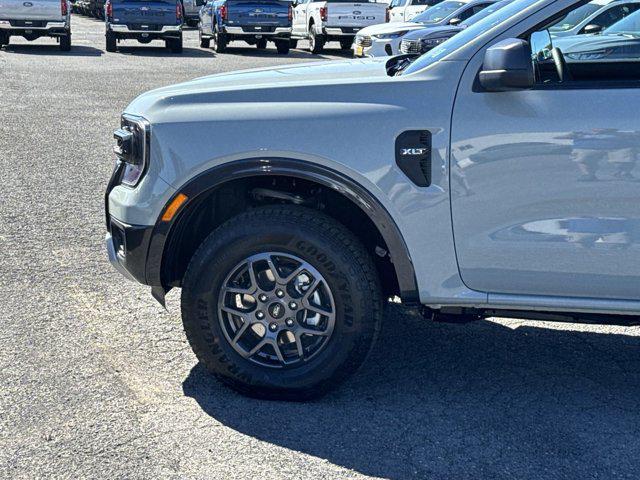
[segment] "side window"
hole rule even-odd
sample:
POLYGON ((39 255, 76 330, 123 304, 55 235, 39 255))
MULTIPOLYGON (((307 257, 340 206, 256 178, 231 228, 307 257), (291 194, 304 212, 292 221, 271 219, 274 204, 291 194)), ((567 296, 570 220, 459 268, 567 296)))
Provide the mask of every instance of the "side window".
POLYGON ((469 18, 483 9, 489 5, 490 4, 486 3, 484 4, 478 4, 472 7, 468 8, 457 16, 461 20, 463 21, 469 18))
MULTIPOLYGON (((610 26, 634 12, 640 7, 640 4, 636 3, 629 3, 631 4, 618 5, 608 9, 600 15, 596 16, 593 20, 589 22, 589 25, 596 25, 605 28, 610 26)), ((584 33, 584 29, 582 29, 580 33, 584 33)))
POLYGON ((392 0, 390 4, 390 8, 399 7, 403 6, 406 4, 407 0, 392 0))
POLYGON ((640 9, 636 9, 595 35, 581 35, 559 36, 554 35, 554 25, 546 25, 545 28, 533 33, 528 39, 532 50, 532 58, 537 83, 544 85, 593 82, 604 84, 619 82, 637 82, 640 88, 640 9))

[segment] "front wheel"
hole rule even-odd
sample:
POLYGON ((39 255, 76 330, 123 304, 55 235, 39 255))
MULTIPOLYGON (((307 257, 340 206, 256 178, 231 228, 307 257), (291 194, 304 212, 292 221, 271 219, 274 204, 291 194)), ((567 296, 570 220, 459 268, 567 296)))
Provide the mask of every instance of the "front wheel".
POLYGON ((184 278, 182 293, 182 316, 186 335, 198 359, 223 382, 243 394, 263 398, 293 400, 304 400, 321 395, 354 373, 370 351, 380 326, 382 305, 379 281, 372 260, 358 239, 340 223, 317 211, 295 206, 259 207, 231 219, 208 237, 193 256, 184 278))
POLYGON ((9 45, 10 38, 8 34, 4 32, 0 32, 0 49, 2 46, 9 45))
POLYGON ((257 40, 256 45, 257 49, 266 49, 267 45, 267 40, 263 38, 257 40))

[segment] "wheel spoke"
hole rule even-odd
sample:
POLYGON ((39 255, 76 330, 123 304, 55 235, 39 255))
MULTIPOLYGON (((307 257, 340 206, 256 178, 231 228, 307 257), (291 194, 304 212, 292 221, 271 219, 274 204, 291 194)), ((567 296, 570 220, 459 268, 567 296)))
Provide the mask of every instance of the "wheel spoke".
POLYGON ((308 311, 314 312, 324 316, 332 316, 333 312, 331 311, 326 310, 323 308, 316 305, 312 304, 307 301, 303 306, 308 311))
POLYGON ((297 333, 295 335, 294 333, 295 339, 295 341, 298 355, 302 361, 303 358, 304 360, 304 351, 301 338, 301 334, 297 333))
POLYGON ((248 261, 246 266, 248 271, 250 280, 250 284, 249 288, 225 287, 226 293, 237 294, 247 294, 251 295, 256 291, 258 286, 254 270, 252 261, 248 261))
POLYGON ((261 340, 248 352, 247 357, 251 357, 252 356, 264 347, 268 342, 268 337, 267 339, 266 337, 261 340))
POLYGON ((301 335, 303 334, 319 336, 329 336, 331 332, 327 329, 323 330, 317 330, 305 327, 300 327, 297 332, 301 335))
POLYGON ((243 323, 242 325, 237 331, 232 341, 232 344, 237 344, 237 343, 242 336, 250 325, 250 323, 247 319, 243 319, 243 323))
POLYGON ((307 302, 308 299, 319 286, 322 282, 320 279, 316 278, 310 286, 305 292, 302 298, 302 302, 307 302))
POLYGON ((270 342, 277 356, 279 361, 284 364, 286 363, 279 346, 276 338, 275 338, 270 341, 270 342))
POLYGON ((269 267, 269 269, 272 273, 276 282, 280 284, 284 283, 284 280, 280 275, 276 267, 272 256, 267 257, 267 263, 269 267))

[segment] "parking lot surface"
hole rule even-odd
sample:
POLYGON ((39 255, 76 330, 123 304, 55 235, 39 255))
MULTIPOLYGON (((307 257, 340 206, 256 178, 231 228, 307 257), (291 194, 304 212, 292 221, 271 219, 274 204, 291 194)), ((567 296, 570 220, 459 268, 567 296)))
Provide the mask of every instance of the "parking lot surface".
POLYGON ((119 114, 136 95, 149 89, 217 72, 320 59, 300 49, 286 56, 241 45, 222 56, 197 48, 197 32, 187 31, 183 55, 168 54, 163 48, 126 42, 120 53, 104 53, 104 27, 99 21, 73 16, 73 51, 62 54, 49 38, 30 43, 15 39, 0 55, 0 385, 0 478, 368 478, 638 478, 640 471, 640 329, 493 319, 468 325, 434 324, 396 306, 388 308, 380 340, 364 370, 345 386, 321 400, 303 404, 258 401, 241 397, 218 384, 198 365, 184 337, 179 316, 179 292, 170 292, 167 312, 153 301, 146 288, 127 282, 108 265, 104 249, 103 193, 112 167, 112 130, 118 126, 119 114))

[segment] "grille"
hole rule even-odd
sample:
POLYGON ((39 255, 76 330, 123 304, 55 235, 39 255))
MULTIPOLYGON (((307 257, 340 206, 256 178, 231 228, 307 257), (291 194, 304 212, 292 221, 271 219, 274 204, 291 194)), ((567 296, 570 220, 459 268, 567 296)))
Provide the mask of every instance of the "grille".
POLYGON ((372 40, 370 36, 356 36, 355 44, 358 46, 368 47, 372 45, 372 40))
POLYGON ((420 42, 418 41, 407 40, 403 40, 400 48, 401 52, 406 54, 409 53, 420 53, 420 42))

